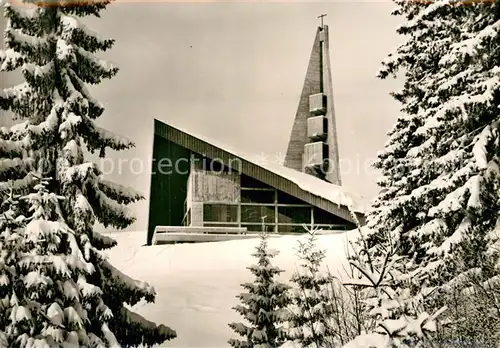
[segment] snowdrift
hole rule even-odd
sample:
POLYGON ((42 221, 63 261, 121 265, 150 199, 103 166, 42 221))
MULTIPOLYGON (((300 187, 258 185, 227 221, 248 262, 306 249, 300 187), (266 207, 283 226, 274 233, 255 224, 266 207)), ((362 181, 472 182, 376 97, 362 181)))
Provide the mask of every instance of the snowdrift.
MULTIPOLYGON (((118 246, 107 252, 112 264, 133 278, 147 282, 154 286, 157 292, 156 304, 138 304, 133 309, 148 319, 160 323, 164 323, 177 331, 178 338, 160 347, 228 347, 227 340, 235 336, 228 326, 229 322, 242 319, 231 308, 239 302, 234 297, 242 291, 240 283, 253 280, 252 274, 245 268, 256 262, 251 255, 259 242, 258 238, 245 240, 207 243, 148 246, 142 246, 146 239, 146 232, 121 232, 108 234, 118 241, 118 246)), ((341 277, 345 277, 346 256, 348 241, 356 237, 357 230, 318 236, 318 245, 327 250, 327 256, 324 264, 333 274, 341 277)), ((280 251, 279 255, 275 257, 273 263, 286 271, 280 277, 287 282, 296 267, 295 252, 299 239, 304 239, 304 236, 282 236, 269 239, 269 247, 280 251)))

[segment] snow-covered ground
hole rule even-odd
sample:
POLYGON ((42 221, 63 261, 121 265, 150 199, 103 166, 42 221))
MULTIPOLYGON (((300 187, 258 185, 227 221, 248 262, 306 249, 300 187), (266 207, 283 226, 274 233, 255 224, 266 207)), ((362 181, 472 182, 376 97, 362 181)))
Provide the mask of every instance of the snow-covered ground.
MULTIPOLYGON (((251 255, 259 242, 258 238, 245 240, 210 243, 186 244, 151 246, 142 246, 147 238, 145 232, 121 232, 109 234, 118 240, 118 246, 108 252, 111 263, 131 277, 148 282, 155 287, 157 294, 156 303, 136 306, 136 311, 150 320, 168 325, 177 331, 179 337, 161 347, 228 347, 227 340, 234 336, 227 323, 241 319, 232 307, 238 303, 235 296, 241 292, 240 283, 252 280, 252 274, 245 268, 255 262, 251 255)), ((346 260, 347 241, 357 234, 356 230, 318 236, 318 246, 327 250, 326 265, 334 275, 345 276, 344 267, 346 260)), ((282 280, 288 280, 296 265, 294 253, 298 242, 303 236, 282 236, 269 239, 269 247, 281 251, 274 259, 274 264, 284 269, 282 280)))

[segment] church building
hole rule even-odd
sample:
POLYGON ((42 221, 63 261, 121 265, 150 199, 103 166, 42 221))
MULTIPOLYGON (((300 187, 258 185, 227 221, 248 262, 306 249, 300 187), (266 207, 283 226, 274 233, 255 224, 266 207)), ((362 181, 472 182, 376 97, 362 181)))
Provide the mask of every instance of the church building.
MULTIPOLYGON (((364 200, 342 188, 329 55, 329 43, 328 26, 322 25, 317 29, 298 107, 293 124, 284 164, 274 163, 232 149, 213 140, 170 125, 158 120, 154 120, 154 133, 148 233, 147 244, 157 243, 156 233, 160 230, 174 233, 178 236, 192 236, 209 233, 234 239, 236 235, 244 235, 262 231, 278 233, 302 233, 312 225, 325 230, 345 230, 355 228, 357 223, 364 224, 364 200)), ((196 241, 224 240, 216 237, 196 241)))

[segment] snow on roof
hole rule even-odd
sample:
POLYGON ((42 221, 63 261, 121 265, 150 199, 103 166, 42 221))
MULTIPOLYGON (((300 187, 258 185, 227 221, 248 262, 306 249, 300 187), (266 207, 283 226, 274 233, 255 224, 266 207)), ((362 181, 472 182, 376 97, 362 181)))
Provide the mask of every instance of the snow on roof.
POLYGON ((169 126, 199 139, 209 144, 222 149, 231 154, 276 174, 298 185, 302 190, 341 206, 346 206, 352 212, 360 213, 364 214, 368 204, 364 198, 349 191, 344 187, 330 183, 310 175, 284 166, 284 165, 270 161, 263 156, 243 152, 216 141, 184 129, 180 127, 174 126, 165 122, 157 120, 169 126))

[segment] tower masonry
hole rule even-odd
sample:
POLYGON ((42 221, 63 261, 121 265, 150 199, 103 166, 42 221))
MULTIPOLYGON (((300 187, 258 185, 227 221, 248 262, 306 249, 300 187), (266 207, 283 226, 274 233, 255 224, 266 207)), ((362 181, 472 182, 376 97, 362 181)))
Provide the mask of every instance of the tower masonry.
POLYGON ((311 53, 300 99, 292 129, 285 159, 285 166, 314 176, 337 185, 341 185, 341 181, 337 135, 334 107, 329 51, 329 39, 328 26, 322 24, 317 30, 311 53))

